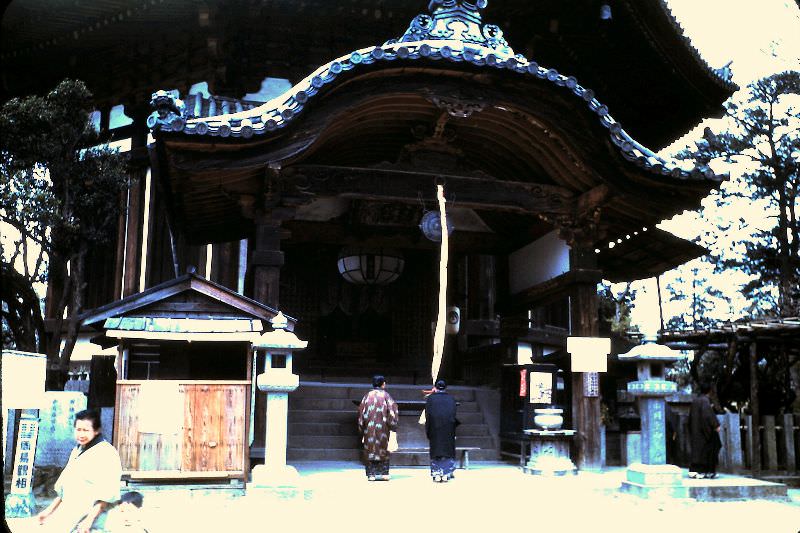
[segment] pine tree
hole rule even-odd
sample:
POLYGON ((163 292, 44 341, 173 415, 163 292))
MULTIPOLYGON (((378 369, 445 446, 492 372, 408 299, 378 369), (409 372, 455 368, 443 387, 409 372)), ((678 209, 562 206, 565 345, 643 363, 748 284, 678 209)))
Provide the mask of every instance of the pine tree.
MULTIPOLYGON (((800 314, 800 222, 797 217, 800 201, 800 72, 789 71, 766 77, 751 84, 743 101, 729 101, 726 105, 727 130, 715 134, 707 127, 701 140, 696 142, 697 149, 683 151, 678 157, 694 159, 699 164, 706 165, 715 160, 744 164, 746 169, 742 175, 743 186, 741 191, 724 197, 718 195, 717 202, 748 201, 762 204, 774 217, 774 224, 754 229, 752 236, 737 243, 741 253, 720 253, 712 257, 719 270, 738 269, 751 276, 751 280, 742 286, 742 292, 753 301, 753 309, 779 316, 795 316, 800 314)), ((741 217, 727 226, 723 224, 720 229, 723 233, 736 225, 740 227, 748 223, 741 217)))

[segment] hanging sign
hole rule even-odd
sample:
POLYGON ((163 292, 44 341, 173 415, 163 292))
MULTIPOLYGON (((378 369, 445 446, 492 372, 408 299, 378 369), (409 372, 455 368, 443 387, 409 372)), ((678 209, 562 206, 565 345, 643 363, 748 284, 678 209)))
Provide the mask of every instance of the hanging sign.
POLYGON ((596 372, 585 372, 583 375, 583 381, 584 397, 599 397, 600 393, 599 386, 599 374, 596 372))
POLYGON ((21 418, 19 425, 19 429, 10 492, 13 494, 26 494, 32 491, 33 466, 37 440, 39 423, 37 419, 31 419, 21 418))
POLYGON ((5 500, 5 517, 10 518, 29 518, 36 512, 36 504, 33 492, 33 471, 39 422, 33 415, 23 413, 20 419, 15 456, 13 466, 10 490, 5 500))
POLYGON ((553 374, 548 372, 530 372, 530 403, 541 404, 552 404, 552 392, 553 374))
POLYGON ((523 367, 520 371, 519 397, 523 398, 527 396, 527 383, 526 376, 527 370, 523 367))
POLYGON ((572 372, 607 372, 607 357, 610 352, 610 338, 584 337, 568 337, 567 342, 567 350, 571 355, 571 368, 572 372))

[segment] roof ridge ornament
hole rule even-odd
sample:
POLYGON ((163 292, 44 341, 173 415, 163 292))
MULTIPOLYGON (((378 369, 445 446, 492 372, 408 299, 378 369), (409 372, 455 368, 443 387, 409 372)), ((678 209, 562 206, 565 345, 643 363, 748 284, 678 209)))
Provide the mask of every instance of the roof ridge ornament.
POLYGON ((393 44, 399 42, 416 42, 432 40, 441 40, 460 41, 466 45, 471 45, 488 48, 503 56, 515 56, 514 52, 507 43, 499 26, 492 24, 482 24, 482 20, 480 10, 487 6, 488 0, 467 1, 463 0, 430 0, 428 7, 430 14, 421 13, 414 18, 405 33, 398 39, 389 40, 386 44, 393 44))
POLYGON ((150 105, 153 111, 147 120, 147 125, 152 131, 162 126, 168 126, 171 131, 182 131, 186 123, 186 111, 184 102, 178 98, 178 92, 174 90, 172 91, 159 90, 151 94, 150 105))

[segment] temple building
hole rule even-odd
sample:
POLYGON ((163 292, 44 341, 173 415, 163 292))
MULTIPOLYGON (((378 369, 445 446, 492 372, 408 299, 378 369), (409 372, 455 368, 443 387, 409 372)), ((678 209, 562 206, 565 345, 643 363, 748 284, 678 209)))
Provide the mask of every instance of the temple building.
MULTIPOLYGON (((3 97, 47 90, 65 76, 84 79, 98 100, 98 123, 109 141, 127 143, 137 169, 115 245, 94 252, 89 264, 86 337, 96 338, 104 320, 128 320, 138 308, 194 314, 193 302, 208 313, 251 323, 283 312, 307 347, 293 362, 307 393, 289 405, 289 458, 351 458, 358 445, 355 438, 335 440, 350 429, 332 428, 317 450, 302 434, 303 412, 330 408, 330 420, 349 428, 352 396, 325 396, 325 387, 368 382, 372 373, 386 374, 391 385, 431 388, 432 327, 437 316, 441 238, 437 186, 444 190, 448 235, 448 330, 440 376, 462 389, 461 403, 490 438, 475 441, 488 459, 498 456, 502 428, 490 421, 512 418, 519 405, 505 400, 482 402, 487 390, 505 398, 519 391, 519 369, 529 364, 552 364, 556 373, 553 403, 566 409, 567 425, 578 430, 572 453, 581 469, 600 466, 600 395, 597 373, 570 372, 567 337, 599 337, 597 283, 650 278, 705 253, 701 247, 656 228, 656 224, 698 204, 723 178, 706 168, 678 165, 654 153, 706 117, 721 114, 721 105, 736 89, 725 72, 713 70, 691 45, 663 0, 601 2, 448 0, 328 2, 313 0, 286 7, 267 1, 145 0, 139 5, 112 0, 50 12, 45 3, 12 2, 3 23, 3 97), (181 299, 167 288, 179 285, 192 296, 181 299), (32 63, 42 75, 29 75, 32 63)), ((143 334, 126 333, 127 380, 158 379, 159 368, 173 368, 174 348, 157 349, 143 334)), ((250 380, 261 363, 241 354, 241 372, 224 378, 250 380)), ((264 454, 257 424, 249 454, 254 461, 264 454)), ((258 423, 261 406, 253 394, 252 421, 258 423)))

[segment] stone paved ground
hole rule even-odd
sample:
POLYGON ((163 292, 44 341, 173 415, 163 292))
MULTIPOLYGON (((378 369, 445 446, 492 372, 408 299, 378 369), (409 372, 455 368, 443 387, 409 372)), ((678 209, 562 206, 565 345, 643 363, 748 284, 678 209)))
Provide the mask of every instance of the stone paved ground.
POLYGON ((507 465, 479 466, 468 471, 458 470, 456 479, 446 484, 434 484, 424 468, 394 468, 390 482, 367 482, 361 470, 348 465, 300 467, 304 489, 311 492, 309 499, 281 500, 275 497, 243 496, 241 491, 171 489, 145 492, 145 515, 150 533, 179 532, 343 531, 418 532, 436 530, 490 532, 522 531, 583 532, 624 532, 642 530, 649 532, 800 533, 800 491, 790 491, 790 502, 754 500, 739 502, 648 501, 622 494, 616 490, 623 476, 622 469, 596 474, 583 472, 577 476, 565 478, 544 478, 525 475, 518 468, 507 465))

